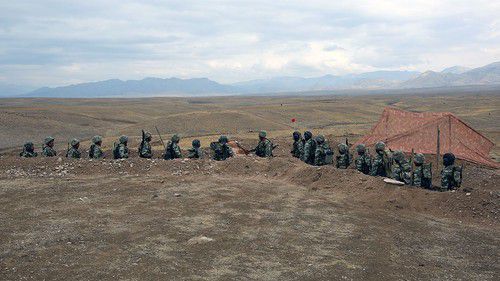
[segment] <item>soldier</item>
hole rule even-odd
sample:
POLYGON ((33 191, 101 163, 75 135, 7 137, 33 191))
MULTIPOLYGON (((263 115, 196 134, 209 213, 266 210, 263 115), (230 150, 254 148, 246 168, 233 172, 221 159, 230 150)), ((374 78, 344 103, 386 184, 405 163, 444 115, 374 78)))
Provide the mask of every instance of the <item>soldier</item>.
POLYGON ((462 178, 462 167, 456 166, 454 165, 455 161, 455 157, 453 153, 447 153, 443 155, 443 163, 444 167, 441 173, 441 191, 455 190, 461 186, 462 178))
POLYGON ((302 156, 304 152, 304 140, 302 137, 300 132, 296 131, 294 132, 293 133, 293 137, 294 141, 291 153, 292 153, 292 156, 297 158, 301 159, 302 156))
POLYGON ((181 150, 178 144, 180 140, 180 137, 176 134, 174 134, 171 139, 172 140, 167 143, 166 150, 164 155, 164 159, 166 160, 170 160, 178 158, 182 158, 181 150))
POLYGON ((119 144, 114 146, 113 153, 114 159, 126 159, 129 157, 128 140, 128 136, 122 135, 119 139, 119 144))
POLYGON ((325 139, 323 135, 318 135, 316 138, 316 147, 314 155, 314 164, 315 166, 319 166, 331 164, 333 163, 333 152, 330 147, 328 143, 325 139))
POLYGON ((20 153, 20 157, 30 158, 35 157, 37 157, 38 154, 34 151, 34 146, 33 142, 29 141, 25 143, 23 147, 23 151, 20 153))
POLYGON ((97 135, 92 138, 92 145, 90 146, 89 153, 89 158, 92 159, 99 159, 103 157, 104 156, 103 152, 101 148, 102 142, 102 137, 97 135))
POLYGON ((81 156, 81 154, 79 150, 80 142, 79 140, 75 138, 76 139, 72 139, 70 143, 71 147, 67 150, 66 157, 68 158, 72 158, 79 159, 81 156))
POLYGON ((219 139, 218 142, 213 142, 210 144, 211 148, 214 152, 213 159, 217 161, 222 161, 226 160, 226 159, 234 156, 234 154, 231 148, 228 144, 228 140, 227 136, 222 135, 219 139))
POLYGON ((352 156, 349 152, 349 149, 347 145, 343 143, 340 143, 338 146, 338 150, 339 154, 336 158, 337 161, 336 166, 337 168, 342 169, 347 169, 351 163, 352 161, 352 156))
POLYGON ((54 138, 50 136, 44 139, 44 145, 42 153, 43 156, 48 157, 53 157, 57 155, 57 154, 53 147, 54 147, 54 138))
POLYGON ((196 139, 192 141, 192 148, 188 149, 188 158, 193 159, 198 159, 203 157, 203 152, 201 148, 201 144, 200 140, 196 139))
POLYGON ((395 164, 392 168, 392 174, 391 178, 405 183, 405 184, 410 185, 411 183, 411 166, 405 158, 405 157, 402 151, 395 151, 393 155, 393 157, 395 164))
POLYGON ((415 169, 413 173, 412 181, 412 185, 415 186, 430 189, 432 186, 432 170, 430 164, 428 165, 425 164, 425 158, 423 154, 419 153, 417 153, 414 158, 415 169))
POLYGON ((142 140, 138 150, 139 153, 139 157, 144 158, 148 158, 148 159, 152 158, 153 154, 152 155, 152 150, 150 142, 151 142, 152 138, 151 134, 148 132, 146 132, 142 131, 142 140))
POLYGON ((264 131, 260 131, 259 134, 259 142, 255 149, 255 154, 260 157, 272 157, 273 155, 273 149, 274 147, 272 142, 268 139, 267 138, 267 133, 264 131))
POLYGON ((367 151, 366 152, 366 148, 364 144, 359 144, 356 149, 357 149, 358 156, 355 161, 356 169, 366 175, 370 174, 371 162, 371 157, 367 151))
POLYGON ((373 176, 379 176, 386 177, 388 176, 389 164, 389 160, 385 151, 385 143, 381 142, 377 142, 375 146, 376 153, 375 157, 372 162, 372 165, 370 173, 373 176))
POLYGON ((304 147, 304 152, 302 156, 302 161, 306 162, 305 163, 313 165, 314 164, 314 160, 316 148, 316 143, 311 132, 307 130, 304 134, 304 138, 305 142, 304 147))

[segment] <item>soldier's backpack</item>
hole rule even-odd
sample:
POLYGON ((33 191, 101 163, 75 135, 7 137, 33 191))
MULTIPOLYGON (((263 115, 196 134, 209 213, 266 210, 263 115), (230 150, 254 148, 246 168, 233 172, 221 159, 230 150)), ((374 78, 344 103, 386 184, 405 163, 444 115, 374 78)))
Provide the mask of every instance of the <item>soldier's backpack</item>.
POLYGON ((325 164, 332 164, 333 162, 333 160, 334 156, 333 158, 334 153, 332 149, 330 147, 326 147, 325 149, 324 147, 325 159, 325 164))
POLYGON ((120 157, 119 149, 119 145, 116 145, 116 143, 114 143, 113 150, 113 155, 114 159, 119 159, 120 157))
POLYGON ((456 166, 454 166, 453 169, 453 186, 456 187, 460 187, 462 182, 462 167, 456 166))
POLYGON ((175 158, 175 154, 172 148, 173 144, 172 142, 168 142, 165 153, 164 158, 166 160, 174 159, 175 158))
POLYGON ((219 142, 212 142, 211 141, 210 146, 214 153, 214 160, 221 161, 222 159, 222 147, 219 142))
POLYGON ((90 159, 94 158, 94 150, 95 144, 93 144, 90 146, 89 153, 89 157, 90 159))

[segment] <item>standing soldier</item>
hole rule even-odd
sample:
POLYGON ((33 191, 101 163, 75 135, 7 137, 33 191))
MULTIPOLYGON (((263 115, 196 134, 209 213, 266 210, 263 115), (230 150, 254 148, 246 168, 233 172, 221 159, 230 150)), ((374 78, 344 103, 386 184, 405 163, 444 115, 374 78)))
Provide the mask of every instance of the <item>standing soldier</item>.
POLYGON ((314 160, 316 148, 316 143, 311 132, 307 130, 304 134, 304 138, 305 142, 304 147, 304 152, 301 160, 308 164, 314 165, 314 160))
POLYGON ((152 158, 153 154, 152 155, 152 150, 150 142, 151 142, 152 138, 151 134, 148 132, 142 131, 142 140, 138 150, 139 154, 139 157, 144 158, 152 158))
POLYGON ((67 159, 68 158, 72 158, 79 159, 81 156, 81 154, 79 150, 80 141, 76 138, 71 140, 70 145, 71 146, 68 150, 66 154, 67 159))
POLYGON ((167 143, 166 150, 164 155, 164 159, 166 160, 170 160, 178 158, 182 158, 181 150, 178 144, 180 140, 180 137, 176 134, 174 134, 171 139, 172 140, 167 143))
POLYGON ((352 156, 349 152, 349 149, 347 145, 343 143, 340 143, 338 146, 338 150, 339 154, 336 158, 337 161, 336 166, 337 168, 342 169, 347 169, 351 163, 352 161, 352 156))
POLYGON ((267 138, 267 133, 264 131, 260 131, 259 134, 259 142, 255 149, 255 154, 260 157, 272 157, 273 155, 273 143, 268 139, 267 138))
POLYGON ((226 159, 234 156, 234 154, 231 148, 228 144, 228 140, 227 136, 221 135, 218 141, 219 142, 211 142, 210 146, 214 153, 213 158, 214 160, 218 161, 222 161, 226 160, 226 159))
POLYGON ((192 148, 189 148, 188 151, 188 158, 193 159, 199 159, 203 157, 203 152, 201 148, 201 144, 200 140, 196 139, 192 141, 192 148))
POLYGON ((444 167, 441 173, 441 191, 455 190, 461 186, 462 180, 462 167, 456 166, 454 165, 455 161, 455 157, 453 153, 447 153, 443 155, 443 163, 444 167))
POLYGON ((328 143, 325 139, 323 135, 318 135, 316 138, 316 147, 314 157, 314 164, 315 166, 319 166, 331 164, 333 163, 333 152, 330 147, 328 143))
POLYGON ((377 142, 375 146, 376 154, 374 159, 373 160, 371 169, 370 174, 373 176, 378 176, 387 177, 388 175, 388 171, 390 171, 389 166, 390 165, 389 160, 385 151, 385 143, 381 142, 377 142))
POLYGON ((119 139, 119 144, 114 146, 113 153, 114 159, 125 159, 129 157, 128 140, 128 136, 122 135, 119 139))
POLYGON ((413 173, 412 184, 413 185, 419 187, 430 189, 432 186, 432 172, 431 165, 429 164, 425 165, 425 158, 423 154, 419 153, 417 153, 414 158, 415 169, 413 173))
POLYGON ((98 135, 97 135, 92 138, 92 143, 89 150, 89 158, 92 159, 99 159, 103 157, 103 152, 101 148, 102 142, 102 137, 98 135))
POLYGON ((293 137, 294 141, 291 153, 292 153, 292 156, 297 158, 301 159, 302 156, 304 152, 304 141, 302 137, 300 132, 296 131, 294 132, 293 133, 293 137))
POLYGON ((35 157, 37 157, 38 154, 34 151, 34 146, 33 142, 29 141, 25 143, 23 147, 23 151, 20 153, 20 157, 30 158, 35 157))
POLYGON ((405 184, 410 185, 411 183, 411 166, 405 158, 405 157, 402 151, 395 151, 393 155, 393 157, 395 164, 392 168, 392 174, 391 178, 405 183, 405 184))
POLYGON ((57 154, 53 147, 54 147, 54 138, 50 136, 49 136, 44 139, 44 145, 42 153, 43 156, 48 157, 53 157, 57 155, 57 154))
POLYGON ((370 173, 371 163, 371 158, 370 154, 366 151, 366 148, 364 144, 359 144, 356 149, 357 149, 358 156, 355 161, 356 169, 364 174, 368 175, 370 173))

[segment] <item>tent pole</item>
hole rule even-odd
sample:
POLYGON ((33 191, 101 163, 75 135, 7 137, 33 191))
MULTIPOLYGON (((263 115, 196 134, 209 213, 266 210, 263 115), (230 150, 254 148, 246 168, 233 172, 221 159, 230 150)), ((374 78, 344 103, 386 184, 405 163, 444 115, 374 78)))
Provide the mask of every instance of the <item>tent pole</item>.
POLYGON ((437 128, 437 147, 436 160, 437 164, 436 162, 437 171, 439 172, 439 168, 440 152, 440 130, 438 125, 437 128))

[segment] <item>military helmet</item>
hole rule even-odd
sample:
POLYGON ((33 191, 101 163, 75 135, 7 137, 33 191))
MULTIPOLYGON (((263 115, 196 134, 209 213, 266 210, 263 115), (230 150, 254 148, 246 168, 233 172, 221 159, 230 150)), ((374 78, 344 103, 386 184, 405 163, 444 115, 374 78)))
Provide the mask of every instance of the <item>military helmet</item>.
POLYGON ((78 146, 77 145, 81 142, 77 139, 76 138, 72 139, 70 143, 72 147, 78 146))
POLYGON ((341 143, 339 144, 338 145, 338 151, 341 153, 346 153, 348 150, 348 148, 346 144, 342 143, 341 143))
POLYGON ((298 131, 294 131, 293 134, 293 139, 297 141, 301 138, 301 133, 298 131))
POLYGON ((386 146, 384 142, 380 141, 376 143, 375 147, 376 151, 384 151, 386 146))
POLYGON ((361 154, 365 153, 366 149, 366 146, 363 144, 358 144, 356 148, 357 152, 361 154))
POLYGON ((443 156, 443 165, 448 166, 453 165, 455 161, 455 155, 452 153, 445 153, 443 156))
POLYGON ((394 152, 393 155, 394 160, 398 163, 401 163, 404 159, 404 155, 402 151, 398 150, 394 152))
POLYGON ((192 146, 196 148, 198 148, 202 145, 201 144, 200 140, 196 139, 195 138, 192 142, 192 146))
POLYGON ((316 138, 316 142, 319 144, 321 144, 325 142, 325 137, 322 135, 318 135, 316 138))
POLYGON ((174 142, 179 142, 180 140, 180 138, 178 134, 175 134, 171 137, 171 141, 174 142))
POLYGON ((92 143, 97 144, 102 142, 102 137, 98 135, 94 136, 92 139, 92 143))
POLYGON ((152 136, 150 132, 145 132, 144 135, 144 139, 148 139, 151 140, 152 136))
POLYGON ((50 136, 46 137, 44 140, 44 144, 46 145, 50 144, 49 143, 54 141, 54 138, 50 136))
POLYGON ((124 144, 128 142, 128 136, 123 135, 121 136, 120 136, 119 140, 120 144, 124 144))
POLYGON ((417 153, 416 155, 415 153, 414 159, 414 163, 418 165, 420 165, 424 164, 425 160, 425 158, 423 154, 421 153, 417 153))
POLYGON ((27 141, 24 145, 24 149, 27 151, 32 151, 34 150, 34 146, 33 142, 29 141, 27 141))
POLYGON ((306 131, 304 134, 304 139, 307 140, 311 139, 313 135, 310 131, 306 131))
POLYGON ((221 135, 219 138, 219 143, 226 144, 228 141, 228 137, 224 135, 221 135))
POLYGON ((265 131, 260 131, 259 134, 259 138, 266 138, 267 136, 267 132, 265 131))

